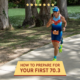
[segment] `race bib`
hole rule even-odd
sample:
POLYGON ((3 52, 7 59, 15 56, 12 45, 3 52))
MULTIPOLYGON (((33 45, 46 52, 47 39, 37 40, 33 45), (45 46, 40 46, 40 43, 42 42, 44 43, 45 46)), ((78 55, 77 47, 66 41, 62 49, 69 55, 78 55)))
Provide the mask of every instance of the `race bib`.
POLYGON ((59 31, 53 30, 53 34, 55 35, 59 35, 59 31))

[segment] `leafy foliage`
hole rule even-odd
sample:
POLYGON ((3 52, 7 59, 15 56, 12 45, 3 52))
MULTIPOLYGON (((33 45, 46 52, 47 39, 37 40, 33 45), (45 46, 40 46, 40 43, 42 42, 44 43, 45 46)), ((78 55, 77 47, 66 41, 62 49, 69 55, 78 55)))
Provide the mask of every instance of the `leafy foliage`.
POLYGON ((67 4, 70 5, 80 5, 80 0, 67 0, 67 4))
POLYGON ((18 7, 18 5, 12 2, 9 2, 8 8, 13 8, 18 7))

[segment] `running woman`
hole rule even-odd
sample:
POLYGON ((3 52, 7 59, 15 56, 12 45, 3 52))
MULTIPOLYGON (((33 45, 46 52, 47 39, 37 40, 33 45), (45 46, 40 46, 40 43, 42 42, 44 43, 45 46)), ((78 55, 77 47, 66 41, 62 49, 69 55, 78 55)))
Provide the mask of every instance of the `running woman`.
POLYGON ((51 40, 52 40, 52 43, 54 47, 54 58, 53 58, 53 61, 57 61, 58 48, 60 52, 62 50, 62 45, 59 46, 59 44, 61 43, 62 35, 63 34, 63 31, 65 31, 67 25, 67 23, 64 17, 60 14, 60 11, 59 8, 56 6, 53 8, 53 14, 51 14, 51 18, 49 20, 47 24, 46 27, 49 27, 50 25, 52 25, 52 28, 51 28, 51 40), (63 29, 62 29, 62 23, 64 23, 64 26, 63 29), (62 31, 62 30, 64 30, 62 31))

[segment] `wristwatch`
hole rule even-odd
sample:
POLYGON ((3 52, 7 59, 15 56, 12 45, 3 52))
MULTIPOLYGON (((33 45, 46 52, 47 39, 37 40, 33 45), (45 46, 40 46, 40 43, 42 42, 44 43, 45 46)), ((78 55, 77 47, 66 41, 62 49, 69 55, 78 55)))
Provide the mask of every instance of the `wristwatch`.
POLYGON ((66 27, 65 26, 65 28, 66 28, 66 27))

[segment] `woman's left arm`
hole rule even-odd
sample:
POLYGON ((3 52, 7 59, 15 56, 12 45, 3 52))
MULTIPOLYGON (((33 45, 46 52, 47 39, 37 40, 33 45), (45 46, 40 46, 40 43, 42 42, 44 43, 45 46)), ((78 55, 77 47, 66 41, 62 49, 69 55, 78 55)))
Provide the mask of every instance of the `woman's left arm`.
POLYGON ((61 19, 64 24, 65 28, 64 26, 63 30, 64 32, 67 26, 67 22, 63 16, 61 16, 61 19))

